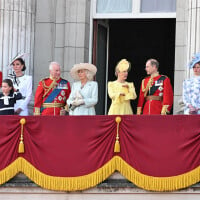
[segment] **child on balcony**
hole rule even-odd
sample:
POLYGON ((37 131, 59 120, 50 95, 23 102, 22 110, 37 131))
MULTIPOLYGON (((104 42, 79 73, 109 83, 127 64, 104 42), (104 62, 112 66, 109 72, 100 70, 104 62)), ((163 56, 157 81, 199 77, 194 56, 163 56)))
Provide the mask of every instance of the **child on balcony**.
POLYGON ((16 102, 16 100, 22 99, 22 94, 15 90, 13 86, 13 82, 9 79, 4 79, 2 83, 2 93, 0 93, 0 115, 14 115, 14 105, 16 102))

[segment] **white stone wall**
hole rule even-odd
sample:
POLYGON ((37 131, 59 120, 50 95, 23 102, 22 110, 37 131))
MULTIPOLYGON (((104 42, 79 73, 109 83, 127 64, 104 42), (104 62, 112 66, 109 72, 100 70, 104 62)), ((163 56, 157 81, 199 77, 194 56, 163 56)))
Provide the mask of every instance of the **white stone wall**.
POLYGON ((8 192, 3 192, 5 193, 0 194, 0 198, 3 200, 9 200, 13 199, 16 200, 20 200, 24 199, 29 200, 60 200, 120 200, 124 199, 129 200, 162 200, 181 200, 199 200, 200 196, 200 194, 198 193, 193 193, 189 192, 185 194, 170 193, 152 193, 148 192, 144 193, 134 192, 136 191, 130 191, 130 193, 124 193, 123 191, 118 193, 115 192, 111 193, 93 193, 95 194, 89 193, 75 193, 71 194, 62 192, 63 193, 52 192, 47 193, 43 191, 39 191, 35 192, 32 188, 30 192, 31 193, 27 193, 27 188, 23 188, 23 189, 16 188, 13 192, 13 193, 8 190, 8 192))
POLYGON ((177 14, 176 23, 176 39, 175 62, 175 70, 174 93, 174 114, 177 114, 182 113, 183 109, 182 102, 181 103, 182 95, 182 83, 185 78, 190 78, 193 74, 192 70, 188 70, 188 64, 192 57, 195 53, 200 51, 200 0, 177 0, 177 9, 176 16, 177 14))
POLYGON ((43 188, 33 186, 33 187, 26 186, 22 187, 0 187, 0 200, 12 200, 10 199, 18 200, 23 200, 21 199, 30 200, 87 200, 124 200, 122 199, 131 200, 188 200, 200 200, 200 188, 198 183, 198 185, 185 189, 177 191, 167 192, 156 192, 148 191, 135 187, 124 187, 126 188, 118 187, 102 187, 97 188, 97 187, 89 189, 84 191, 68 192, 61 192, 42 189, 43 188))
POLYGON ((69 75, 69 71, 74 64, 88 61, 89 43, 89 24, 90 2, 89 0, 37 0, 35 31, 35 41, 34 64, 34 91, 40 79, 46 77, 44 76, 49 76, 49 72, 48 68, 49 62, 54 61, 59 62, 62 66, 62 77, 66 78, 71 82, 73 81, 69 75))
POLYGON ((188 8, 188 42, 187 57, 190 61, 191 59, 191 58, 194 54, 195 53, 200 51, 200 0, 188 0, 189 3, 188 8))
POLYGON ((8 65, 14 56, 15 57, 18 53, 24 53, 24 52, 29 54, 25 59, 26 64, 27 68, 26 73, 32 75, 33 69, 33 58, 34 32, 35 0, 0 0, 0 69, 3 73, 4 78, 7 77, 8 71, 8 65))
POLYGON ((185 70, 187 65, 187 55, 186 57, 187 51, 187 40, 188 20, 188 0, 177 0, 176 21, 176 39, 175 58, 175 65, 174 84, 174 114, 176 114, 181 113, 181 109, 179 105, 180 100, 181 102, 182 94, 182 83, 185 78, 185 74, 186 74, 185 70))

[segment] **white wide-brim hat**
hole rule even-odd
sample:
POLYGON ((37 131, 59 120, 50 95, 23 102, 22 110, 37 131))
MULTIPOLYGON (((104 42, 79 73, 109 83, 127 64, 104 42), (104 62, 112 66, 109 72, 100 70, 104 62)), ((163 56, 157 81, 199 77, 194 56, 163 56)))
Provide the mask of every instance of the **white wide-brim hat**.
POLYGON ((79 70, 86 69, 91 72, 93 76, 96 74, 97 70, 96 66, 92 64, 88 63, 82 63, 78 64, 75 64, 70 71, 70 75, 71 75, 73 79, 78 80, 79 80, 78 71, 79 70))
POLYGON ((23 53, 16 55, 11 61, 9 65, 11 66, 15 60, 19 59, 17 58, 22 58, 23 60, 30 54, 28 53, 23 53))

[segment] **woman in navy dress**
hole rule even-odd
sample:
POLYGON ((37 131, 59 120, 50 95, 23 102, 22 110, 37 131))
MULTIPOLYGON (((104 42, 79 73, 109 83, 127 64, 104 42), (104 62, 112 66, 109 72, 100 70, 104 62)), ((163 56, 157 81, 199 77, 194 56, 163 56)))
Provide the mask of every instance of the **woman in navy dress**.
POLYGON ((0 93, 0 115, 14 115, 14 105, 18 99, 19 100, 22 99, 22 94, 20 92, 16 91, 14 91, 14 89, 12 81, 9 79, 4 79, 2 83, 2 93, 0 93))

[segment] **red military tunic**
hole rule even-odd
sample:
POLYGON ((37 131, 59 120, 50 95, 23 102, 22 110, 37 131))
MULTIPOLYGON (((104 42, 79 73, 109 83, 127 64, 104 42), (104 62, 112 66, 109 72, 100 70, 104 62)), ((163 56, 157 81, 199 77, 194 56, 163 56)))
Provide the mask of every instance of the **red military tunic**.
POLYGON ((165 76, 157 74, 157 75, 153 77, 149 76, 144 79, 143 80, 141 86, 137 110, 137 114, 142 114, 142 113, 147 115, 150 114, 165 114, 169 113, 172 107, 173 101, 173 90, 169 78, 165 76))
POLYGON ((50 78, 46 78, 40 81, 35 94, 34 111, 34 115, 60 115, 60 111, 64 108, 66 104, 66 100, 67 100, 69 96, 71 91, 70 87, 70 83, 66 80, 61 78, 57 80, 54 80, 50 78))

